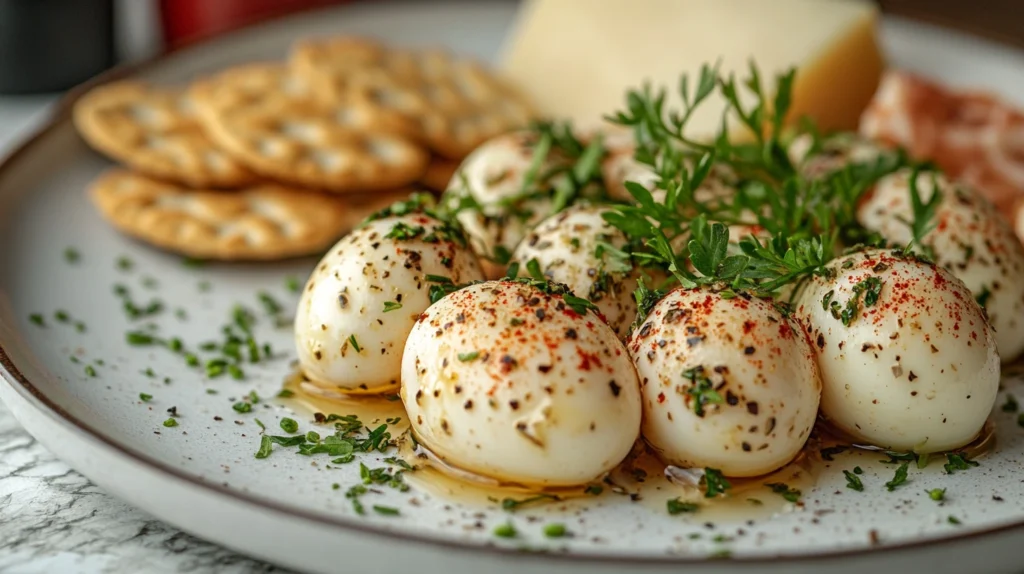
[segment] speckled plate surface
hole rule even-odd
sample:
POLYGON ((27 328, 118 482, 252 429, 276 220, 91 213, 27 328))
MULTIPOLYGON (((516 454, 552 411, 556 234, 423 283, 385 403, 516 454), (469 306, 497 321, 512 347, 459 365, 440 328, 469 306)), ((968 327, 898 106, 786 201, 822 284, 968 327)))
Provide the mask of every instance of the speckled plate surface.
MULTIPOLYGON (((309 412, 273 399, 291 370, 291 334, 261 310, 258 293, 270 293, 289 312, 297 297, 284 287, 287 276, 304 277, 315 262, 308 260, 272 265, 212 265, 196 268, 117 235, 88 206, 83 189, 108 163, 86 149, 63 112, 0 167, 0 347, 5 379, 0 394, 26 428, 53 451, 110 492, 193 534, 280 564, 313 571, 555 573, 712 571, 791 572, 891 570, 962 572, 967 559, 973 571, 1015 571, 1024 534, 1024 434, 1014 414, 995 409, 998 447, 971 470, 945 475, 941 462, 910 471, 908 482, 890 493, 884 486, 895 470, 872 453, 838 454, 803 491, 802 506, 776 501, 747 511, 669 516, 664 510, 665 491, 638 503, 610 492, 581 501, 527 507, 510 514, 484 498, 455 498, 415 488, 407 492, 384 488, 366 495, 364 503, 400 507, 401 516, 357 515, 343 492, 360 481, 357 464, 333 465, 324 457, 305 457, 280 447, 266 460, 253 457, 261 441, 257 418, 277 433, 281 417, 299 419, 302 430, 314 429, 309 412), (246 380, 210 379, 165 349, 131 347, 124 333, 151 324, 159 336, 178 336, 191 349, 217 336, 237 303, 256 311, 258 339, 272 344, 274 359, 246 366, 246 380), (166 310, 150 318, 129 321, 113 289, 123 284, 140 305, 159 298, 166 310), (849 490, 841 470, 862 466, 863 493, 849 490), (253 391, 263 398, 250 413, 237 413, 231 406, 253 391), (520 534, 514 539, 495 539, 492 528, 511 520, 520 534), (544 524, 564 523, 572 537, 546 539, 544 524), (936 503, 925 490, 945 487, 947 500, 936 503), (163 425, 172 406, 178 414, 176 428, 163 425), (70 246, 81 255, 75 263, 65 257, 70 246), (54 316, 61 309, 71 316, 66 324, 54 316), (44 316, 44 327, 29 319, 35 312, 44 316)), ((352 32, 377 35, 407 45, 443 44, 482 58, 494 57, 514 13, 514 2, 470 2, 451 4, 366 4, 303 15, 262 26, 174 54, 137 72, 146 79, 177 83, 233 63, 282 56, 291 40, 304 35, 352 32)), ((900 19, 884 24, 884 41, 893 63, 959 85, 993 89, 1024 104, 1024 54, 900 19)), ((1005 389, 1024 397, 1024 384, 1008 375, 1005 389)), ((380 457, 366 456, 366 464, 377 465, 380 457)))

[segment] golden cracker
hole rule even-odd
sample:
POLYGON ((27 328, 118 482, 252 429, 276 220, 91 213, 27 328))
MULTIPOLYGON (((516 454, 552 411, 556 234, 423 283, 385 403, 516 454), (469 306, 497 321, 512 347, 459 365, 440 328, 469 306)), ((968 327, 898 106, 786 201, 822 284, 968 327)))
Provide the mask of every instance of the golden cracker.
POLYGON ((423 174, 430 155, 404 133, 407 123, 402 116, 385 112, 357 101, 327 105, 285 100, 268 100, 261 103, 223 111, 204 120, 209 135, 226 151, 258 173, 284 182, 342 193, 395 188, 411 183, 423 174))
POLYGON ((287 65, 277 62, 258 62, 233 67, 216 74, 199 79, 188 88, 188 96, 195 106, 200 118, 215 116, 223 111, 251 105, 257 105, 268 100, 309 100, 313 98, 312 90, 304 78, 292 72, 287 65))
POLYGON ((158 88, 131 80, 103 85, 88 92, 74 106, 74 122, 79 132, 90 146, 110 157, 146 174, 195 187, 231 188, 247 185, 255 181, 255 175, 241 164, 220 150, 207 138, 196 120, 195 111, 189 100, 179 90, 158 88))
POLYGON ((89 194, 94 205, 105 219, 121 232, 161 248, 195 258, 223 260, 275 260, 321 252, 375 211, 407 196, 408 191, 391 191, 367 197, 342 197, 266 184, 232 191, 189 189, 121 169, 111 169, 92 184, 89 194))
POLYGON ((401 112, 415 122, 418 136, 436 153, 451 159, 461 158, 485 141, 500 134, 526 125, 533 117, 532 108, 524 97, 479 63, 456 57, 447 51, 390 49, 365 40, 348 38, 336 38, 298 43, 292 50, 290 64, 297 74, 307 78, 316 95, 326 102, 354 96, 379 107, 401 112))

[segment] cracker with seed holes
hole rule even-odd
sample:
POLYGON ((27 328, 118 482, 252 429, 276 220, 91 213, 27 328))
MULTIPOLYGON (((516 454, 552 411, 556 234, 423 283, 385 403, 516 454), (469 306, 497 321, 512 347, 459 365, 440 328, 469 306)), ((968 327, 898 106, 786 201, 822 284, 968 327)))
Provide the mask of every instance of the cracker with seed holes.
POLYGON ((338 196, 265 184, 232 191, 191 189, 160 181, 121 169, 113 169, 104 174, 91 185, 90 198, 103 217, 119 231, 161 248, 199 259, 234 260, 273 260, 322 252, 372 213, 408 196, 408 190, 393 190, 368 196, 338 196))
POLYGON ((311 89, 305 79, 291 71, 287 65, 277 62, 257 62, 229 68, 219 73, 199 79, 188 88, 188 95, 197 110, 200 119, 215 117, 224 111, 259 104, 267 100, 281 99, 302 101, 312 99, 311 89))
POLYGON ((74 122, 79 132, 90 146, 113 159, 148 175, 195 187, 235 188, 256 182, 256 176, 242 164, 216 147, 206 136, 196 119, 194 107, 181 91, 155 87, 132 81, 123 81, 99 86, 81 97, 74 107, 74 122))
POLYGON ((407 122, 402 116, 354 101, 330 105, 290 100, 267 100, 260 103, 222 111, 214 118, 206 118, 207 133, 226 151, 258 173, 283 182, 342 193, 395 188, 414 182, 424 173, 430 155, 406 134, 407 122))
POLYGON ((532 108, 524 97, 479 63, 457 57, 443 50, 390 49, 367 40, 343 37, 299 42, 293 48, 289 61, 295 72, 306 79, 317 97, 328 102, 355 96, 380 108, 401 112, 414 122, 417 137, 429 146, 434 153, 450 159, 460 159, 486 140, 500 134, 526 125, 533 117, 532 108))

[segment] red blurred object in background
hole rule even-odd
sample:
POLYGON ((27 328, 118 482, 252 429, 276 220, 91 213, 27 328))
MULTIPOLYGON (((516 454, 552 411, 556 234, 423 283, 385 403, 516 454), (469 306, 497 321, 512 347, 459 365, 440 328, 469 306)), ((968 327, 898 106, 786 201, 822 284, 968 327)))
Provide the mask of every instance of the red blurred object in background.
POLYGON ((164 39, 167 49, 175 49, 193 41, 264 20, 315 7, 345 3, 352 0, 159 0, 160 10, 164 39))

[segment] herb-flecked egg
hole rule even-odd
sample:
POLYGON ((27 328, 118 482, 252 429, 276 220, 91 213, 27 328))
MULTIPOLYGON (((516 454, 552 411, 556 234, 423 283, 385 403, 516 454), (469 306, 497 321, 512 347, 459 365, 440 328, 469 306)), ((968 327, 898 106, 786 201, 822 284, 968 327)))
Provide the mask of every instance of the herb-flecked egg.
POLYGON ((401 396, 418 442, 451 466, 504 482, 534 486, 566 486, 584 484, 613 469, 629 453, 639 434, 641 415, 640 394, 636 374, 625 348, 610 327, 569 295, 563 285, 502 280, 476 284, 447 295, 424 312, 409 335, 403 360, 401 396))
POLYGON ((395 389, 399 385, 401 358, 407 336, 419 316, 430 304, 428 275, 448 278, 456 284, 483 279, 479 264, 460 231, 428 215, 415 213, 399 216, 392 216, 372 221, 343 238, 322 258, 306 284, 297 309, 294 331, 300 366, 307 378, 318 385, 346 392, 381 392, 395 389))
MULTIPOLYGON (((635 159, 635 148, 621 146, 610 150, 602 161, 601 168, 602 177, 610 197, 617 200, 630 201, 635 199, 625 186, 626 181, 637 183, 652 193, 655 202, 664 203, 667 191, 657 188, 658 176, 652 167, 635 159)), ((717 205, 720 201, 732 197, 735 193, 734 176, 723 164, 715 164, 700 186, 694 193, 694 198, 701 203, 711 206, 717 205)), ((688 171, 693 171, 693 166, 687 166, 688 171)))
POLYGON ((893 250, 870 249, 840 258, 827 265, 827 276, 813 276, 797 296, 794 313, 805 325, 821 370, 823 385, 821 412, 836 428, 867 444, 899 451, 938 452, 960 448, 974 439, 981 430, 995 402, 1000 378, 1000 366, 993 331, 966 285, 944 269, 893 250))
POLYGON ((519 264, 522 272, 531 260, 536 260, 543 275, 550 280, 565 284, 577 295, 593 302, 619 337, 624 337, 637 312, 636 303, 633 294, 642 271, 629 257, 620 255, 628 242, 625 234, 604 220, 601 215, 609 210, 605 207, 578 205, 545 219, 520 243, 513 256, 513 261, 519 264))
MULTIPOLYGON (((461 205, 456 217, 466 231, 473 249, 480 257, 486 259, 488 275, 496 277, 504 274, 504 266, 519 243, 531 228, 553 212, 554 203, 550 191, 533 189, 524 193, 524 182, 529 175, 537 139, 536 134, 521 130, 493 138, 473 151, 463 162, 449 184, 444 201, 449 206, 461 205)), ((550 152, 532 176, 538 178, 565 162, 557 152, 550 152)))
POLYGON ((790 462, 799 453, 810 434, 817 415, 821 382, 815 359, 800 325, 780 313, 772 301, 741 293, 731 297, 710 288, 691 289, 675 288, 656 304, 626 343, 640 378, 644 410, 643 437, 665 462, 685 468, 712 467, 729 476, 742 477, 766 474, 790 462))
MULTIPOLYGON (((1011 228, 987 200, 966 186, 952 182, 942 175, 934 172, 922 172, 917 175, 916 188, 921 201, 926 204, 932 199, 937 188, 940 195, 931 223, 933 227, 924 237, 922 243, 936 263, 953 273, 969 288, 978 302, 987 310, 1002 361, 1007 362, 1019 356, 1024 349, 1024 248, 1011 228)), ((892 243, 907 244, 914 238, 908 223, 914 219, 910 185, 912 170, 905 169, 880 179, 857 210, 857 219, 865 228, 877 232, 892 243)))

